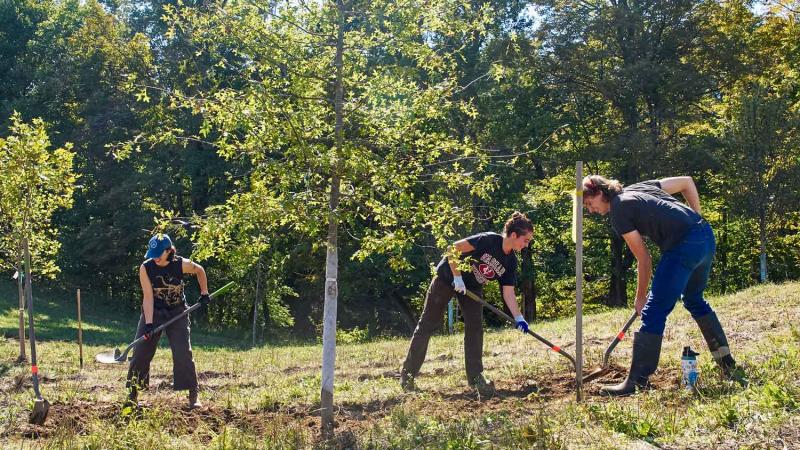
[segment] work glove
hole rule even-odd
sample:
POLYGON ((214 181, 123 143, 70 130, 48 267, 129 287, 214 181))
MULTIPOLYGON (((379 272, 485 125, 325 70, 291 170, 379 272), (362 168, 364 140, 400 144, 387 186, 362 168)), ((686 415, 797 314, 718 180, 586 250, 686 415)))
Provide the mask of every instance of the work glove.
POLYGON ((144 327, 142 336, 143 336, 145 340, 149 340, 152 338, 153 332, 155 327, 154 327, 153 323, 146 323, 144 327))
POLYGON ((529 329, 529 325, 522 315, 519 315, 515 317, 516 324, 516 328, 522 332, 523 333, 528 333, 529 329))
POLYGON ((204 305, 208 305, 211 299, 210 298, 209 294, 205 293, 207 294, 201 294, 199 298, 199 302, 204 305))
POLYGON ((454 282, 453 280, 454 290, 457 292, 461 294, 465 294, 466 292, 466 287, 463 280, 462 276, 454 276, 454 282))

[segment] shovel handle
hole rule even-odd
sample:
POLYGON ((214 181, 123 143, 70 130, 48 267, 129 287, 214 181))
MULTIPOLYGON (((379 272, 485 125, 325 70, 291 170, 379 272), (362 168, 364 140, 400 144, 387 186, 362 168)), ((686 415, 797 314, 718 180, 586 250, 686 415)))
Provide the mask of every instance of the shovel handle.
MULTIPOLYGON (((466 296, 473 300, 478 302, 509 323, 516 326, 516 321, 500 309, 492 305, 469 290, 466 290, 466 296)), ((560 354, 570 360, 574 367, 576 367, 576 362, 574 357, 566 352, 561 348, 535 332, 529 329, 527 333, 532 336, 547 346, 552 350, 560 354)))
POLYGON ((603 360, 603 368, 608 367, 608 363, 610 355, 619 342, 624 338, 625 334, 630 327, 638 316, 638 312, 634 311, 621 330, 615 337, 606 349, 603 360))
MULTIPOLYGON (((152 332, 154 334, 161 331, 176 321, 189 314, 202 306, 202 304, 198 301, 180 314, 155 328, 152 332)), ((212 299, 229 291, 235 286, 235 282, 230 282, 208 296, 212 299)), ((134 340, 126 349, 123 353, 123 356, 127 355, 128 351, 145 339, 144 334, 134 340)))

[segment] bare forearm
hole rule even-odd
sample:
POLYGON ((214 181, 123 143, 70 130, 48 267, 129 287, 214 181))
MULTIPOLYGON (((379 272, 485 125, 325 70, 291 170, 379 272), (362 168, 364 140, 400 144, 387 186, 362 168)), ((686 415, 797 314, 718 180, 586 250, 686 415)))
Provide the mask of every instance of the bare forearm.
POLYGON ((153 323, 153 313, 154 309, 152 296, 145 296, 143 300, 143 312, 145 319, 145 323, 153 323))
POLYGON ((649 261, 646 261, 637 263, 637 284, 636 299, 642 299, 646 298, 649 289, 649 285, 652 274, 652 263, 649 261))
POLYGON ((460 271, 457 267, 457 264, 449 258, 448 257, 448 262, 454 277, 458 276, 462 276, 460 271))
POLYGON ((690 183, 690 186, 682 192, 683 196, 690 208, 699 214, 702 214, 700 202, 699 194, 694 183, 690 183))
POLYGON ((516 299, 516 294, 513 286, 503 286, 501 288, 504 301, 512 315, 515 319, 521 315, 516 299))
POLYGON ((205 270, 201 266, 197 272, 197 276, 201 294, 209 294, 208 287, 207 276, 205 270))

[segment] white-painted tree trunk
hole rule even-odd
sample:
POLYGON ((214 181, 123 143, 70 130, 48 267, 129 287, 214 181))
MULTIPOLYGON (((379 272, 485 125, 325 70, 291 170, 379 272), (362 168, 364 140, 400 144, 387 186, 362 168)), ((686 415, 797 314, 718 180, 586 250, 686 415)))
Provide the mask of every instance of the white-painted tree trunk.
POLYGON ((335 362, 336 356, 336 343, 338 284, 338 212, 341 179, 340 174, 342 151, 344 142, 343 117, 343 104, 344 98, 343 75, 344 30, 345 24, 345 7, 341 0, 337 0, 336 5, 339 18, 334 66, 335 70, 334 102, 335 112, 335 152, 329 200, 329 218, 327 242, 325 290, 323 320, 323 350, 321 384, 321 430, 323 437, 328 438, 333 436, 334 415, 333 406, 335 362))

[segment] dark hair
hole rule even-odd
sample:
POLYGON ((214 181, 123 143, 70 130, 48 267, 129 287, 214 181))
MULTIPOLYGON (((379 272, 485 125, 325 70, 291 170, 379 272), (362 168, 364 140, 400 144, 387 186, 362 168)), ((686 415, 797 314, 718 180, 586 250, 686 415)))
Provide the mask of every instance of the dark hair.
POLYGON ((622 192, 623 185, 618 180, 612 179, 608 179, 599 175, 591 175, 583 178, 583 183, 584 197, 589 196, 593 197, 598 194, 602 194, 605 199, 609 201, 614 197, 622 192))
POLYGON ((506 222, 504 226, 504 235, 509 238, 511 233, 516 233, 518 237, 529 232, 533 233, 533 224, 524 214, 516 210, 506 222))

